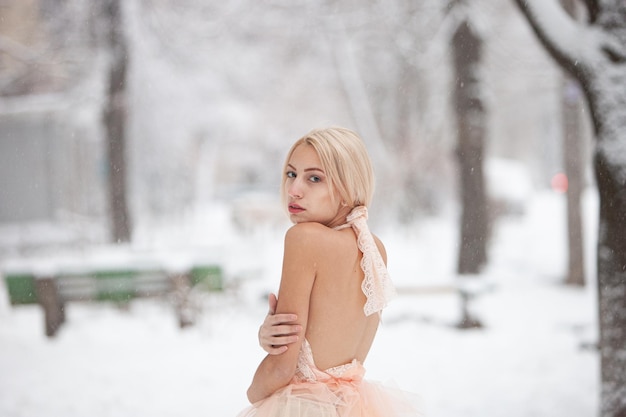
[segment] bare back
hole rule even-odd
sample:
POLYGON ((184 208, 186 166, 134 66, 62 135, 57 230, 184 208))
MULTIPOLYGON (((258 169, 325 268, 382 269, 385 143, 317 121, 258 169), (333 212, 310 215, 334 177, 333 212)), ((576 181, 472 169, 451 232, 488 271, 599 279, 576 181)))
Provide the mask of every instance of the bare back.
MULTIPOLYGON (((364 275, 360 265, 362 254, 358 249, 354 232, 350 228, 339 231, 328 229, 323 239, 330 250, 326 251, 323 259, 319 259, 317 274, 310 294, 309 315, 306 337, 311 346, 316 366, 321 370, 350 362, 353 358, 363 362, 366 358, 375 336, 379 322, 379 314, 365 315, 363 309, 366 299, 361 287, 364 275)), ((376 239, 377 245, 386 260, 383 245, 376 239)))

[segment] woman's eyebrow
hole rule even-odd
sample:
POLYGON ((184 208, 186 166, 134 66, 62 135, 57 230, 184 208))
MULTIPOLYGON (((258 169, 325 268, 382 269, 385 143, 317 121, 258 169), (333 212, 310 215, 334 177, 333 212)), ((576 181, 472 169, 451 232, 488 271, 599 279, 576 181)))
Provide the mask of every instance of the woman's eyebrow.
MULTIPOLYGON (((317 171, 322 172, 320 173, 325 173, 323 169, 315 167, 312 167, 304 169, 304 172, 317 171)), ((288 168, 290 168, 294 170, 297 170, 291 163, 287 164, 288 168)))

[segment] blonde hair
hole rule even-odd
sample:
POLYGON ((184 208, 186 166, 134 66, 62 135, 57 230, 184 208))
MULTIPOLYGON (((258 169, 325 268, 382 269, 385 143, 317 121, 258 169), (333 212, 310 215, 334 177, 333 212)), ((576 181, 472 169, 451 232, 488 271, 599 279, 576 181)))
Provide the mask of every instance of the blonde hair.
POLYGON ((283 168, 283 178, 281 189, 281 199, 284 205, 288 200, 288 196, 284 186, 286 179, 285 173, 290 159, 295 149, 302 144, 312 145, 318 155, 323 169, 328 179, 328 186, 333 196, 333 189, 337 190, 343 202, 350 207, 355 207, 361 205, 368 207, 373 197, 375 180, 370 158, 363 142, 356 132, 345 128, 337 127, 314 129, 296 141, 288 152, 283 168))

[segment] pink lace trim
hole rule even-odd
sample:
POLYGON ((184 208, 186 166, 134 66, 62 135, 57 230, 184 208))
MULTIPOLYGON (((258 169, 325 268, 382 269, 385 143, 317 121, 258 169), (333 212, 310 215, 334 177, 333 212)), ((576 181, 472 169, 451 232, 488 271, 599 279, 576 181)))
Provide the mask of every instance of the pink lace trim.
POLYGON ((368 316, 376 312, 380 312, 397 293, 390 278, 385 264, 367 224, 368 213, 366 206, 356 206, 347 217, 347 223, 334 229, 340 230, 351 226, 357 235, 357 244, 363 255, 361 262, 361 267, 364 273, 364 277, 361 287, 367 299, 364 308, 365 315, 368 316))
POLYGON ((362 370, 362 366, 355 358, 350 362, 327 369, 323 371, 318 370, 314 363, 312 351, 308 340, 304 339, 298 358, 298 361, 294 380, 302 382, 304 381, 311 382, 325 379, 329 376, 336 378, 341 378, 348 373, 352 374, 357 373, 360 367, 362 370))

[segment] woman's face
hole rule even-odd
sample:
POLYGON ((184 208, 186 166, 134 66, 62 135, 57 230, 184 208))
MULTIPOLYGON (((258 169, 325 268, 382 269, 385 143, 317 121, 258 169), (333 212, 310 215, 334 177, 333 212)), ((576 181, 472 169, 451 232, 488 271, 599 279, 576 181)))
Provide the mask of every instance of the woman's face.
POLYGON ((347 210, 341 204, 341 198, 335 190, 329 188, 328 179, 323 169, 318 155, 313 146, 306 144, 300 144, 295 149, 288 161, 284 179, 284 185, 287 196, 287 201, 290 218, 293 223, 310 222, 317 222, 332 227, 339 225, 345 222, 346 213, 339 213, 347 210), (334 192, 334 201, 332 195, 334 192))

